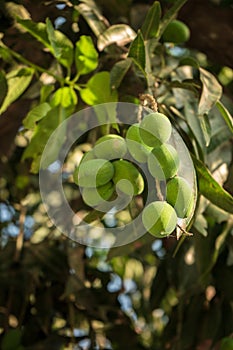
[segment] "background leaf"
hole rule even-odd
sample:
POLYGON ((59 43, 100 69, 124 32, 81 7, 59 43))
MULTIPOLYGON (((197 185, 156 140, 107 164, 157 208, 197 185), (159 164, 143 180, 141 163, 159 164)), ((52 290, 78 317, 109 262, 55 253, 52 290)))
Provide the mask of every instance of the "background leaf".
POLYGON ((198 114, 201 115, 208 114, 210 110, 216 103, 220 98, 222 94, 222 88, 220 84, 218 82, 214 75, 202 68, 199 68, 200 75, 200 79, 202 83, 202 91, 199 103, 198 110, 198 114))
POLYGON ((218 102, 217 100, 216 105, 222 116, 229 128, 232 133, 233 131, 233 119, 231 115, 225 106, 219 101, 218 102))
POLYGON ((36 23, 31 20, 22 20, 18 18, 17 20, 20 25, 25 29, 34 37, 50 50, 50 51, 58 60, 61 64, 68 68, 70 67, 73 61, 73 45, 66 35, 61 32, 57 30, 53 31, 51 26, 50 21, 47 21, 47 25, 41 22, 36 23))
POLYGON ((214 204, 221 208, 222 209, 230 213, 233 213, 233 197, 219 185, 216 181, 212 176, 210 172, 204 164, 199 160, 195 157, 193 156, 192 158, 194 162, 195 168, 197 173, 198 181, 198 187, 201 194, 214 204))
POLYGON ((205 115, 200 115, 198 116, 200 123, 200 124, 204 138, 205 142, 205 146, 208 147, 210 143, 211 137, 211 128, 208 116, 207 114, 203 114, 205 115))
MULTIPOLYGON (((23 160, 29 158, 33 159, 31 170, 33 173, 37 173, 39 171, 40 161, 40 157, 48 140, 53 132, 61 122, 65 120, 66 116, 65 109, 60 105, 50 110, 44 118, 38 124, 35 130, 32 138, 30 143, 23 154, 23 160)), ((56 160, 60 151, 60 147, 64 141, 64 135, 56 140, 54 140, 53 147, 50 148, 50 152, 47 156, 44 162, 47 166, 51 163, 56 160)))
MULTIPOLYGON (((197 102, 195 99, 187 98, 187 99, 184 103, 184 110, 186 119, 189 127, 203 151, 204 153, 205 151, 205 141, 200 123, 200 121, 198 117, 198 109, 197 102)), ((187 91, 187 95, 188 97, 188 93, 187 91)))
POLYGON ((51 106, 47 103, 43 103, 39 105, 30 110, 29 112, 23 121, 23 125, 27 128, 29 129, 33 129, 36 125, 36 122, 44 118, 47 114, 51 108, 51 106))
POLYGON ((96 36, 97 37, 106 30, 109 26, 107 19, 103 17, 103 16, 99 11, 95 3, 91 3, 90 5, 85 3, 81 3, 80 5, 76 6, 76 8, 78 11, 84 18, 96 36))
POLYGON ((21 342, 22 334, 20 330, 18 329, 13 329, 9 331, 4 335, 1 345, 2 345, 2 350, 15 350, 20 346, 21 342))
POLYGON ((100 51, 102 51, 108 46, 115 43, 119 46, 123 46, 134 40, 136 36, 136 34, 134 30, 128 25, 124 24, 115 24, 117 25, 113 25, 105 30, 105 31, 98 36, 97 46, 100 51))
POLYGON ((20 97, 21 94, 26 90, 30 83, 32 79, 34 72, 33 68, 21 67, 20 68, 13 70, 9 73, 8 73, 6 77, 8 86, 8 90, 6 96, 0 109, 0 114, 4 112, 11 104, 13 102, 20 97))
POLYGON ((147 40, 153 38, 155 38, 158 34, 160 21, 161 15, 161 7, 159 1, 155 1, 153 5, 150 8, 146 16, 146 18, 141 28, 141 31, 144 39, 147 40))

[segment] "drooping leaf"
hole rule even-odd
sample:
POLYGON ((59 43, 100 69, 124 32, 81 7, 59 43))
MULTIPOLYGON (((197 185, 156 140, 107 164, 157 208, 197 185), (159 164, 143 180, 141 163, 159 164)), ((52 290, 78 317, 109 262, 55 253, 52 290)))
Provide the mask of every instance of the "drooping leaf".
POLYGON ((27 88, 29 85, 32 79, 34 72, 33 68, 21 67, 20 68, 12 70, 11 72, 6 75, 7 82, 8 86, 8 90, 5 98, 0 109, 0 114, 2 114, 9 107, 11 103, 18 99, 27 88))
POLYGON ((215 77, 209 72, 202 68, 199 68, 200 75, 200 79, 202 83, 202 91, 198 107, 198 116, 200 121, 200 125, 202 129, 203 137, 204 135, 205 145, 208 146, 209 145, 211 137, 210 123, 208 118, 208 114, 212 108, 220 98, 222 94, 222 88, 215 77))
POLYGON ((80 75, 86 74, 91 72, 96 69, 96 68, 98 64, 98 53, 95 48, 92 40, 90 36, 87 36, 83 35, 83 37, 82 35, 77 43, 76 41, 75 56, 75 62, 78 73, 80 75))
MULTIPOLYGON (((36 127, 32 138, 29 144, 25 150, 22 159, 24 160, 28 158, 32 158, 33 160, 31 170, 33 173, 37 173, 39 171, 40 161, 41 156, 45 146, 49 138, 53 132, 62 121, 64 121, 67 115, 64 108, 60 105, 51 109, 44 118, 40 121, 36 127)), ((54 147, 50 147, 50 150, 48 156, 48 162, 54 162, 57 158, 60 151, 61 146, 64 141, 64 136, 54 141, 54 147)))
POLYGON ((145 76, 145 66, 146 58, 145 47, 143 39, 143 37, 140 30, 139 30, 137 35, 133 42, 131 44, 129 50, 128 57, 131 57, 136 65, 137 65, 144 74, 145 76))
POLYGON ((37 122, 45 117, 51 108, 51 106, 47 103, 45 102, 31 109, 23 121, 23 125, 27 128, 29 129, 33 129, 36 125, 36 121, 37 122))
POLYGON ((219 101, 217 101, 216 104, 217 107, 225 121, 229 128, 232 133, 233 131, 233 118, 225 106, 219 101))
POLYGON ((110 82, 110 73, 106 71, 103 71, 98 73, 91 77, 87 83, 87 87, 81 90, 80 93, 82 100, 89 105, 94 105, 109 102, 113 102, 117 101, 117 94, 116 90, 111 91, 110 82))
POLYGON ((120 61, 115 64, 111 70, 110 75, 110 80, 111 88, 113 89, 117 89, 120 85, 127 72, 132 64, 132 60, 130 58, 126 58, 126 59, 120 61))
POLYGON ((199 103, 198 110, 198 114, 201 115, 208 114, 211 109, 216 103, 220 98, 222 94, 222 88, 220 84, 218 82, 214 75, 202 68, 199 68, 200 74, 200 79, 202 83, 202 91, 199 103))
POLYGON ((93 32, 96 36, 97 37, 106 30, 109 26, 107 19, 103 17, 103 16, 99 11, 95 4, 90 4, 82 3, 75 7, 78 11, 84 18, 90 27, 93 32))
POLYGON ((211 128, 208 116, 207 114, 203 114, 205 115, 200 115, 198 116, 200 123, 200 124, 204 138, 205 142, 205 146, 208 147, 210 143, 211 137, 211 128))
POLYGON ((48 25, 42 22, 36 23, 31 20, 23 20, 18 18, 17 20, 20 25, 25 29, 34 37, 39 41, 57 58, 60 63, 66 67, 70 67, 73 61, 73 45, 66 35, 61 32, 57 30, 53 30, 51 26, 47 20, 48 25), (52 39, 52 44, 51 42, 52 39))
POLYGON ((5 75, 2 70, 1 72, 0 70, 0 107, 5 98, 7 94, 8 89, 7 82, 5 75))
POLYGON ((195 100, 191 100, 191 98, 187 98, 186 102, 185 100, 184 108, 185 116, 189 127, 196 139, 203 151, 205 150, 205 142, 202 130, 198 116, 198 109, 197 104, 195 100))
POLYGON ((144 22, 141 28, 141 31, 144 39, 147 40, 156 37, 158 33, 161 15, 161 7, 159 1, 155 1, 153 5, 150 8, 147 14, 144 22))
POLYGON ((230 213, 233 213, 233 198, 228 192, 224 190, 212 176, 210 172, 203 162, 202 162, 195 157, 193 156, 193 160, 197 174, 198 182, 198 187, 201 194, 205 197, 211 202, 220 208, 230 213))
POLYGON ((113 25, 105 30, 102 34, 99 35, 97 43, 97 46, 100 51, 104 50, 106 47, 110 45, 115 43, 119 46, 123 46, 132 41, 133 41, 136 36, 136 34, 134 30, 128 25, 124 24, 115 24, 117 25, 113 25))

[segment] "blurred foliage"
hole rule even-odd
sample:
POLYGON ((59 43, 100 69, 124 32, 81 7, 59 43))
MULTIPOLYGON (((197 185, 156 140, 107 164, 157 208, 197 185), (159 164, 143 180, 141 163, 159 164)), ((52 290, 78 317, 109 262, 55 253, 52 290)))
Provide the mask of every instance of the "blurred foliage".
MULTIPOLYGON (((189 350, 220 349, 233 337, 233 206, 232 119, 233 105, 229 97, 222 93, 223 86, 231 86, 233 77, 230 67, 215 68, 201 52, 189 49, 187 42, 177 45, 163 42, 162 34, 169 22, 174 19, 187 0, 181 0, 140 3, 131 0, 63 1, 47 2, 35 1, 1 2, 0 83, 0 117, 10 129, 13 119, 22 118, 12 141, 4 136, 0 165, 0 218, 1 240, 0 263, 0 346, 2 350, 83 349, 164 349, 189 350), (131 244, 108 250, 100 250, 79 245, 61 234, 47 216, 39 193, 38 170, 44 146, 55 128, 73 113, 89 105, 117 101, 140 103, 140 93, 155 97, 160 111, 168 116, 174 127, 178 130, 192 155, 197 173, 198 187, 198 202, 190 231, 194 236, 159 240, 147 234, 131 244), (25 107, 21 110, 21 101, 25 107)), ((82 201, 78 189, 73 183, 70 175, 84 153, 89 150, 101 130, 87 134, 72 147, 64 165, 64 191, 74 211, 87 213, 88 209, 82 201)), ((63 144, 58 141, 49 161, 53 164, 63 144)), ((120 219, 126 223, 129 215, 125 211, 120 219)), ((229 6, 228 1, 221 1, 221 6, 229 6)), ((119 131, 113 120, 112 128, 119 131)))

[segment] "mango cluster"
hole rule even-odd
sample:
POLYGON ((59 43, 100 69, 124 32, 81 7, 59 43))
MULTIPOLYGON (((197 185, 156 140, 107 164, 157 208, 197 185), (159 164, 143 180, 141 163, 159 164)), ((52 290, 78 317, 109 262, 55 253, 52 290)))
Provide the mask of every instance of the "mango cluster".
POLYGON ((92 207, 99 206, 104 201, 110 200, 120 192, 124 195, 133 196, 141 194, 144 189, 144 180, 139 170, 134 164, 127 160, 123 159, 128 151, 127 144, 124 138, 118 135, 112 134, 99 138, 91 151, 87 152, 83 157, 79 165, 75 170, 73 175, 74 179, 74 182, 82 188, 82 196, 85 203, 92 207))
POLYGON ((178 218, 187 218, 192 212, 194 201, 193 190, 189 183, 183 177, 178 176, 178 172, 180 164, 179 156, 175 148, 168 142, 171 136, 172 128, 170 121, 164 114, 156 112, 146 115, 140 123, 135 123, 128 128, 125 139, 121 136, 113 134, 107 135, 99 138, 92 149, 84 155, 79 165, 75 170, 74 175, 74 182, 82 188, 82 196, 85 203, 92 207, 98 206, 104 201, 110 201, 120 193, 133 197, 140 194, 144 191, 144 180, 139 168, 135 163, 146 163, 150 174, 158 182, 162 181, 166 183, 166 200, 160 201, 155 201, 145 206, 142 213, 142 222, 147 231, 158 237, 164 237, 172 233, 177 226, 178 218), (128 160, 131 156, 132 161, 128 160), (127 156, 127 160, 123 158, 127 156))
POLYGON ((162 201, 154 201, 145 207, 142 214, 142 220, 144 225, 148 232, 152 233, 155 237, 164 237, 172 233, 176 227, 178 218, 186 218, 191 214, 194 203, 194 198, 192 189, 188 182, 183 177, 177 176, 180 163, 179 155, 174 147, 168 143, 172 132, 172 127, 168 118, 163 113, 152 113, 144 117, 141 123, 132 125, 128 130, 126 137, 129 151, 134 158, 138 161, 147 162, 149 173, 158 181, 166 181, 166 200, 162 201))

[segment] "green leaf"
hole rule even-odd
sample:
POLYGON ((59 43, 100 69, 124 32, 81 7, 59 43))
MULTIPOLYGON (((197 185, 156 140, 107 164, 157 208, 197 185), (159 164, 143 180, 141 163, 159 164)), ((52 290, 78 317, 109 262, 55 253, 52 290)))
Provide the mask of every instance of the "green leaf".
POLYGON ((220 98, 222 94, 222 88, 215 77, 209 72, 202 68, 199 68, 200 75, 200 79, 202 83, 202 91, 199 103, 198 110, 198 114, 201 115, 208 114, 211 109, 216 103, 220 98))
POLYGON ((103 16, 99 11, 99 10, 95 4, 90 5, 83 3, 75 7, 75 8, 84 18, 90 27, 93 32, 96 36, 97 37, 107 29, 109 25, 107 19, 103 17, 103 16))
POLYGON ((6 110, 14 101, 18 99, 27 88, 29 85, 32 79, 34 73, 34 69, 24 67, 20 67, 20 68, 13 70, 9 73, 6 76, 8 86, 8 90, 6 96, 0 109, 0 114, 1 114, 6 111, 6 110))
POLYGON ((127 72, 132 64, 132 60, 130 58, 126 58, 126 59, 120 61, 116 63, 115 64, 111 70, 110 74, 110 78, 111 88, 113 89, 117 89, 120 85, 127 72))
POLYGON ((191 96, 185 101, 184 108, 185 116, 189 127, 193 134, 203 151, 205 151, 205 140, 203 134, 203 133, 198 116, 198 107, 196 102, 194 98, 192 101, 191 96))
POLYGON ((68 38, 68 37, 61 32, 57 30, 53 30, 52 26, 48 20, 47 24, 40 22, 36 23, 31 20, 24 20, 17 18, 17 22, 48 49, 61 64, 68 68, 70 67, 73 61, 73 46, 72 42, 68 38))
POLYGON ((76 105, 78 101, 77 96, 73 88, 71 87, 69 87, 65 86, 67 87, 62 87, 60 88, 55 92, 51 101, 51 105, 54 107, 60 105, 64 108, 67 108, 72 107, 76 105))
POLYGON ((202 83, 202 91, 199 103, 198 110, 198 114, 200 122, 200 123, 205 141, 205 145, 208 146, 210 142, 211 136, 211 132, 210 125, 208 117, 208 114, 212 108, 216 103, 218 101, 222 94, 222 88, 215 77, 209 72, 202 68, 199 68, 200 75, 200 79, 202 83))
POLYGON ((98 53, 95 48, 92 40, 90 36, 88 36, 82 35, 79 40, 76 44, 75 53, 75 62, 77 70, 79 75, 81 75, 89 73, 96 69, 96 68, 98 64, 98 53))
POLYGON ((102 34, 99 35, 97 43, 97 46, 100 51, 104 50, 104 48, 110 45, 115 43, 119 46, 123 46, 134 40, 136 36, 136 34, 134 30, 129 26, 125 24, 115 24, 117 25, 113 25, 105 30, 102 34))
POLYGON ((20 347, 21 342, 22 334, 20 330, 19 329, 15 329, 7 332, 4 336, 1 344, 2 350, 15 350, 19 345, 20 347))
POLYGON ((53 84, 48 84, 50 85, 42 85, 40 92, 40 103, 42 103, 46 102, 48 98, 53 91, 55 87, 53 84))
POLYGON ((145 64, 146 60, 145 47, 143 39, 143 37, 140 30, 139 30, 137 35, 133 42, 131 44, 129 50, 128 57, 131 57, 136 64, 144 74, 145 75, 146 75, 145 70, 145 64))
POLYGON ((0 71, 0 107, 3 102, 7 94, 8 88, 7 81, 4 73, 2 72, 4 71, 0 71))
MULTIPOLYGON (((62 121, 64 121, 67 116, 64 108, 60 105, 49 111, 45 117, 39 122, 34 131, 33 137, 32 137, 31 141, 28 146, 25 150, 22 159, 24 160, 28 158, 32 158, 33 160, 31 170, 33 173, 37 173, 39 171, 40 161, 41 156, 43 152, 44 148, 50 137, 53 132, 62 121)), ((52 162, 56 160, 58 155, 60 151, 61 146, 65 140, 64 141, 64 137, 57 139, 54 143, 54 147, 51 147, 50 152, 48 155, 48 162, 52 163, 52 162)))
POLYGON ((87 83, 87 87, 81 90, 80 93, 82 100, 89 105, 94 105, 109 102, 116 102, 117 100, 117 93, 115 90, 111 92, 110 81, 110 76, 109 72, 105 71, 103 71, 98 73, 91 77, 89 81, 87 83))
POLYGON ((219 101, 218 102, 217 100, 216 105, 222 116, 229 128, 232 133, 233 131, 233 119, 231 115, 225 106, 219 101))
POLYGON ((222 188, 212 176, 210 172, 204 163, 203 163, 195 157, 193 155, 192 157, 195 167, 197 173, 198 183, 198 187, 201 194, 205 197, 211 202, 220 208, 230 213, 233 213, 233 197, 226 191, 222 188))
POLYGON ((151 38, 155 38, 158 34, 160 21, 161 15, 161 7, 159 1, 155 1, 151 8, 149 10, 147 14, 144 22, 141 28, 141 31, 143 36, 145 40, 147 40, 151 38))
POLYGON ((211 137, 211 128, 209 120, 208 115, 204 114, 205 115, 200 115, 198 116, 200 123, 200 124, 204 138, 205 142, 205 146, 208 147, 210 143, 211 137))
POLYGON ((9 64, 9 63, 13 63, 13 59, 11 54, 6 46, 0 41, 0 55, 1 59, 9 64))
POLYGON ((23 121, 23 125, 28 129, 32 129, 36 126, 36 122, 37 122, 45 117, 51 108, 51 106, 47 103, 43 103, 39 105, 30 110, 29 112, 23 121))
POLYGON ((55 58, 59 59, 61 56, 61 48, 57 46, 57 44, 55 34, 54 28, 52 24, 52 23, 48 17, 46 20, 46 28, 48 36, 49 41, 53 50, 54 56, 55 58))
MULTIPOLYGON (((66 139, 66 128, 64 127, 60 127, 57 132, 57 130, 56 129, 56 134, 50 134, 49 142, 49 146, 46 151, 47 151, 45 155, 43 153, 43 157, 40 164, 41 168, 44 169, 57 160, 62 146, 66 139)), ((60 121, 64 121, 67 115, 65 109, 60 106, 58 108, 58 116, 60 121)), ((53 129, 52 132, 54 131, 53 129)))

